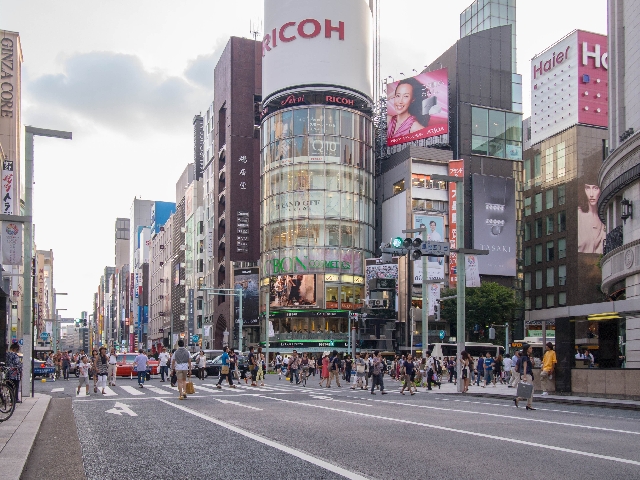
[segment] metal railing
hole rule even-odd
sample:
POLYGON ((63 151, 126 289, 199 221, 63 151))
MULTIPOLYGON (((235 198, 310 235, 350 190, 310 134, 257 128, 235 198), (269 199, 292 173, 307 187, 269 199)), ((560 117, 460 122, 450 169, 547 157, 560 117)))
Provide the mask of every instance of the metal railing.
POLYGON ((616 248, 620 247, 624 244, 623 235, 623 229, 622 225, 615 228, 608 233, 604 241, 603 248, 603 254, 606 255, 610 252, 616 248))

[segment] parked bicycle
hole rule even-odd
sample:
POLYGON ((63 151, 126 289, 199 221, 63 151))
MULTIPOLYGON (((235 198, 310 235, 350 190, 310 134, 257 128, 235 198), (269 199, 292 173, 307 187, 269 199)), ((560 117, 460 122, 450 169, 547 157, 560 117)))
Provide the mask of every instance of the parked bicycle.
POLYGON ((7 368, 3 362, 0 362, 0 422, 8 420, 12 415, 15 409, 17 391, 16 393, 13 381, 8 378, 10 368, 7 368))

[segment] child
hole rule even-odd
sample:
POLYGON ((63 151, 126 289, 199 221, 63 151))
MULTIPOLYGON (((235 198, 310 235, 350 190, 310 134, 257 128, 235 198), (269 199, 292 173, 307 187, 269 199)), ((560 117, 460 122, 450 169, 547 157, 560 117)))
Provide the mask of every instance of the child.
POLYGON ((79 382, 77 390, 77 395, 79 395, 81 387, 85 384, 86 390, 86 396, 90 395, 89 390, 89 371, 91 366, 88 362, 88 360, 86 355, 82 357, 81 362, 79 366, 79 382))

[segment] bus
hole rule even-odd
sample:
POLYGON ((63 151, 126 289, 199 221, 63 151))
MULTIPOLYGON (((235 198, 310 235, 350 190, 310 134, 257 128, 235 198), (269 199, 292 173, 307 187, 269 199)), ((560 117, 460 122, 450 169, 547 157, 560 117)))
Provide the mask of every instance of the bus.
MULTIPOLYGON (((472 357, 477 358, 481 356, 485 356, 488 351, 493 357, 497 357, 499 355, 504 355, 505 351, 504 346, 487 343, 465 342, 465 349, 472 357)), ((457 343, 435 343, 429 345, 429 349, 433 357, 440 359, 447 357, 457 357, 457 343)))
MULTIPOLYGON (((511 355, 517 351, 522 350, 523 344, 527 344, 533 347, 533 357, 538 358, 543 358, 545 350, 545 346, 542 341, 542 337, 526 337, 522 340, 516 340, 510 344, 511 355)), ((555 337, 546 337, 547 342, 551 342, 555 346, 555 337)))

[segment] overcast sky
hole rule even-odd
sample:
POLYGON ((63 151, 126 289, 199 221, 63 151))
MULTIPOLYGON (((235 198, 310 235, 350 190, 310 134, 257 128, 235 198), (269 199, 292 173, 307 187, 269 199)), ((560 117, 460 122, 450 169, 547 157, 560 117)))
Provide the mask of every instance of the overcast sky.
MULTIPOLYGON (((73 141, 36 138, 36 176, 34 212, 37 248, 54 250, 54 288, 70 295, 58 298, 58 307, 69 309, 63 317, 79 317, 81 310, 89 310, 104 267, 114 263, 114 218, 128 217, 133 197, 175 202, 175 181, 193 156, 192 117, 205 110, 213 98, 213 68, 230 35, 250 37, 250 22, 259 23, 263 17, 261 0, 183 0, 179 2, 166 0, 0 0, 0 29, 20 32, 24 56, 22 112, 24 124, 73 132, 73 141)), ((381 0, 381 78, 419 71, 459 39, 459 15, 471 2, 467 0, 381 0)), ((518 0, 517 21, 518 72, 524 76, 524 115, 529 113, 529 59, 576 28, 606 34, 606 0, 518 0)))

